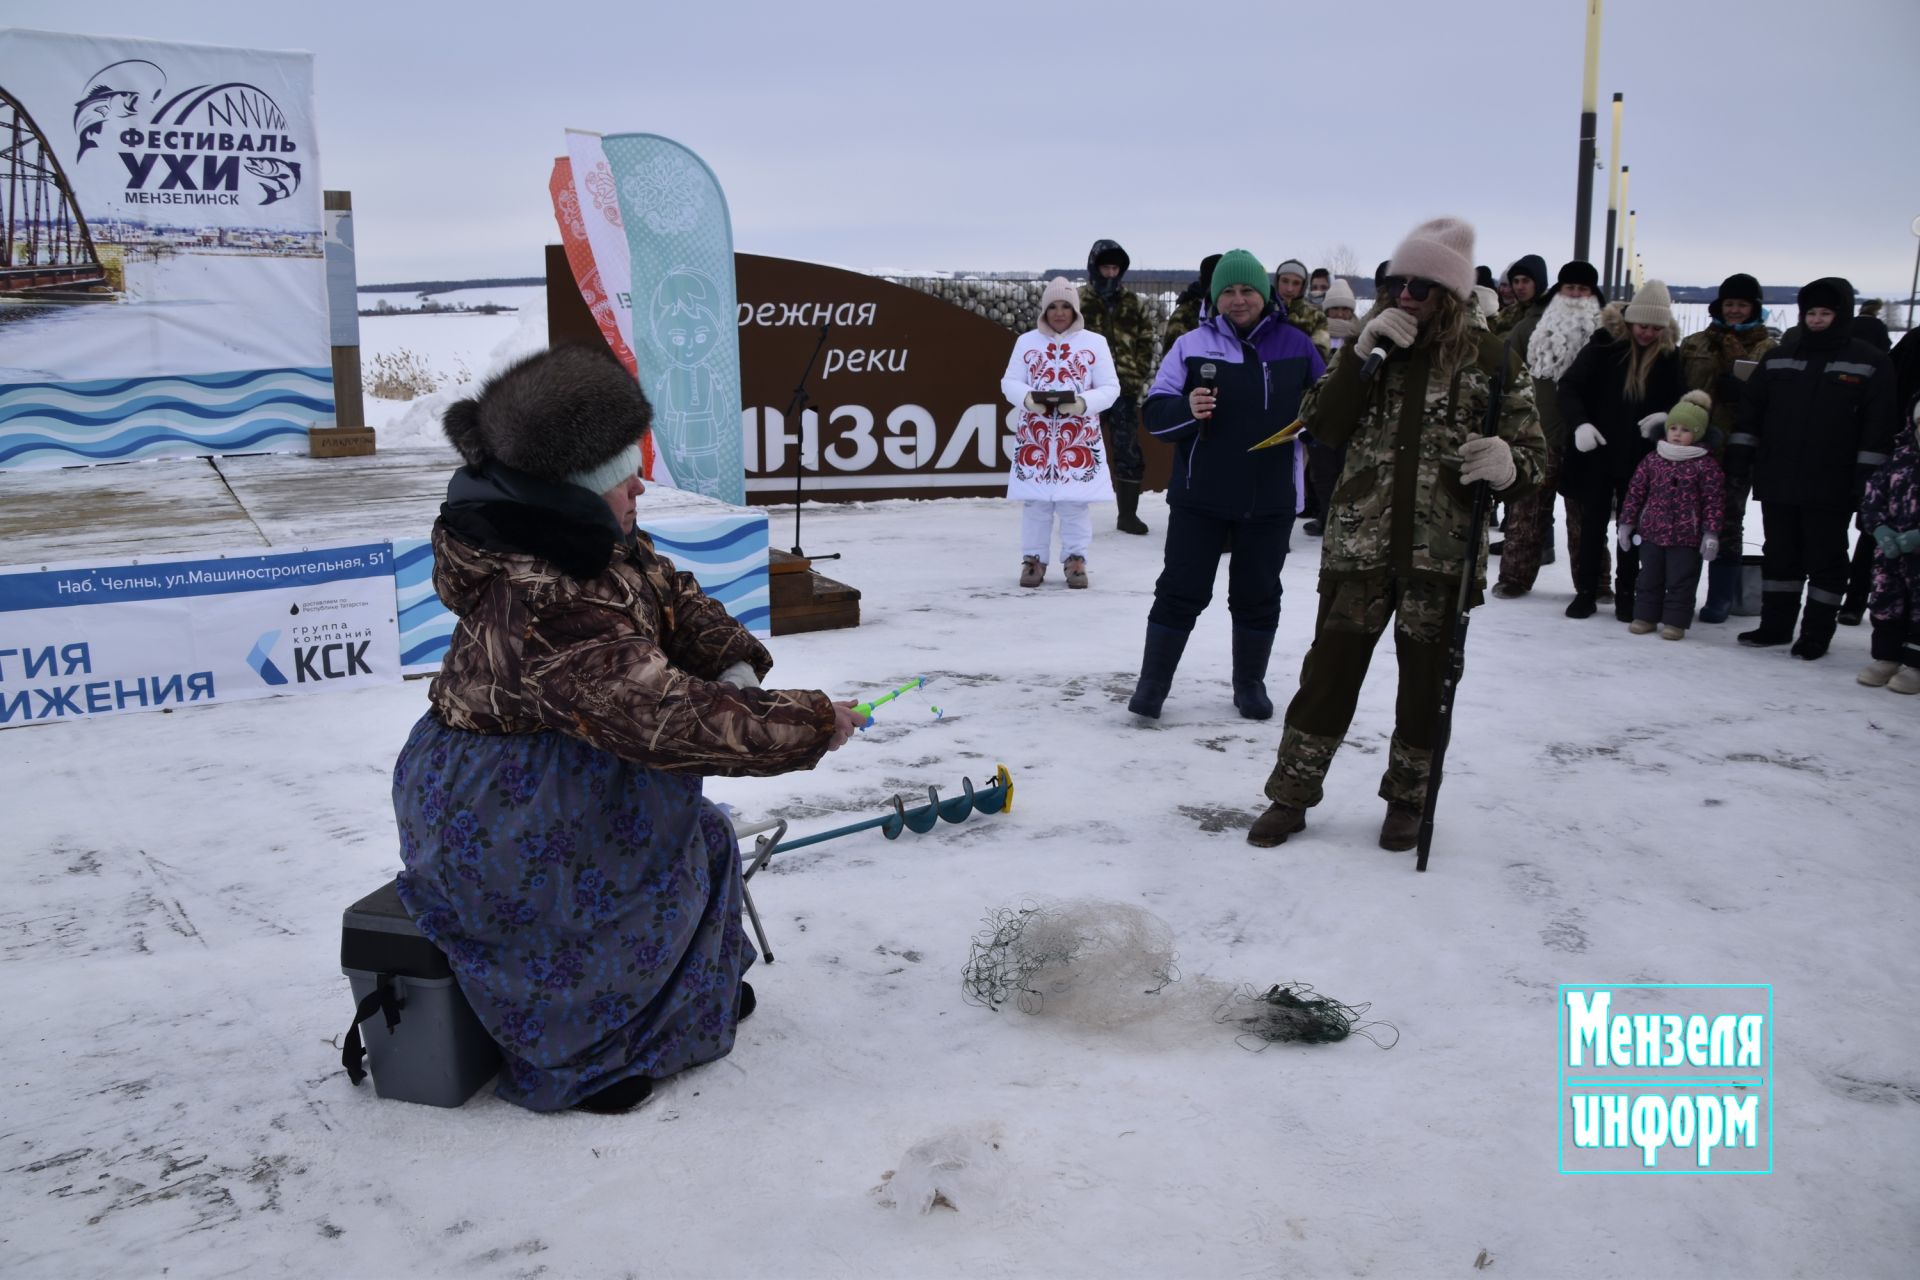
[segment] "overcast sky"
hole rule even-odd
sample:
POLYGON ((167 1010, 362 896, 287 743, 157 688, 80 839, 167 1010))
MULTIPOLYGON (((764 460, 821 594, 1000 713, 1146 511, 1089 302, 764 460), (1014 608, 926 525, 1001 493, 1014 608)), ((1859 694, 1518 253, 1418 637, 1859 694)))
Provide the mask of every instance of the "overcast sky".
MULTIPOLYGON (((1529 251, 1556 265, 1571 255, 1585 0, 1326 0, 1322 3, 778 3, 651 4, 629 0, 417 0, 153 4, 150 0, 4 0, 0 24, 314 52, 324 185, 354 192, 361 282, 540 274, 542 245, 557 238, 545 184, 565 128, 665 133, 701 153, 727 188, 738 249, 865 269, 1037 269, 1081 262, 1094 237, 1119 239, 1139 266, 1179 267, 1226 247, 1247 246, 1269 265, 1346 244, 1366 271, 1417 221, 1443 212, 1477 225, 1480 259, 1496 268, 1529 251)), ((1774 285, 1843 273, 1867 294, 1906 294, 1919 243, 1909 229, 1920 210, 1920 97, 1913 62, 1920 45, 1920 0, 1605 0, 1599 158, 1607 159, 1609 95, 1626 94, 1625 160, 1648 274, 1699 285, 1743 269, 1774 285)), ((1596 173, 1592 257, 1599 258, 1607 192, 1596 173)))

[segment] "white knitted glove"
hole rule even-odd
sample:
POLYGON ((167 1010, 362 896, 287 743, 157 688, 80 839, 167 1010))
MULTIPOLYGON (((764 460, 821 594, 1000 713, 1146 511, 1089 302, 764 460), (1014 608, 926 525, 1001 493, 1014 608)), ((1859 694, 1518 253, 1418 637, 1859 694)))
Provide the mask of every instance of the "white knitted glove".
POLYGON ((1663 434, 1668 415, 1664 412, 1656 412, 1641 419, 1638 424, 1641 433, 1649 439, 1663 434))
POLYGON ((1581 424, 1575 431, 1575 447, 1580 452, 1589 453, 1607 443, 1606 439, 1593 424, 1581 424))
POLYGON ((752 667, 746 661, 736 661, 720 673, 717 682, 731 685, 741 689, 758 689, 762 687, 759 680, 752 667))
POLYGON ((1418 333, 1418 325, 1411 315, 1397 307, 1383 312, 1371 319, 1361 330, 1357 344, 1363 354, 1369 354, 1375 349, 1392 345, 1404 348, 1413 345, 1418 333))
POLYGON ((1059 415, 1076 417, 1085 415, 1087 408, 1086 403, 1082 397, 1076 395, 1070 399, 1061 403, 1057 408, 1059 415))
POLYGON ((1633 544, 1633 526, 1623 523, 1618 526, 1617 538, 1618 546, 1622 552, 1631 551, 1633 544))
POLYGON ((1513 460, 1511 448, 1506 441, 1498 436, 1476 436, 1466 441, 1461 448, 1462 468, 1461 481, 1468 485, 1485 480, 1494 491, 1504 490, 1512 484, 1516 477, 1516 465, 1513 460))
POLYGON ((1719 535, 1709 532, 1703 535, 1700 547, 1700 554, 1703 562, 1713 562, 1717 557, 1720 546, 1719 535))

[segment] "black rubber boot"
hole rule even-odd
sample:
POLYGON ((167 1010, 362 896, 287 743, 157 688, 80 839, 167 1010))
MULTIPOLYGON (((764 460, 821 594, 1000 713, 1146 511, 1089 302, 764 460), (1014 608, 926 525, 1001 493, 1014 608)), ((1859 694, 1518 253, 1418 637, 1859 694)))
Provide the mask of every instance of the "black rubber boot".
POLYGON ((1716 559, 1707 566, 1708 585, 1706 599, 1698 614, 1699 621, 1714 624, 1723 623, 1730 615, 1742 571, 1742 565, 1738 559, 1716 559))
POLYGON ((622 1114, 638 1106, 649 1098, 652 1090, 652 1082, 644 1076, 633 1076, 618 1082, 594 1093, 576 1103, 573 1109, 594 1114, 611 1115, 622 1114))
POLYGON ((1762 597, 1761 622, 1755 630, 1742 633, 1736 638, 1741 645, 1749 647, 1772 647, 1792 642, 1794 635, 1794 625, 1800 610, 1800 596, 1798 590, 1790 592, 1780 591, 1765 592, 1762 597))
POLYGON ((1233 660, 1232 681, 1234 704, 1243 718, 1266 721, 1273 715, 1273 705, 1265 690, 1264 681, 1275 633, 1255 631, 1235 626, 1232 635, 1233 660))
POLYGON ((1141 671, 1127 707, 1131 712, 1152 719, 1158 719, 1171 687, 1171 682, 1191 633, 1148 622, 1141 671))
POLYGON ((1800 633, 1790 652, 1795 656, 1808 660, 1821 659, 1827 652, 1836 630, 1838 606, 1809 599, 1800 620, 1800 633))
POLYGON ((1141 491, 1141 484, 1137 481, 1115 480, 1114 486, 1118 510, 1116 528, 1122 532, 1138 535, 1149 533, 1149 527, 1136 515, 1141 491))

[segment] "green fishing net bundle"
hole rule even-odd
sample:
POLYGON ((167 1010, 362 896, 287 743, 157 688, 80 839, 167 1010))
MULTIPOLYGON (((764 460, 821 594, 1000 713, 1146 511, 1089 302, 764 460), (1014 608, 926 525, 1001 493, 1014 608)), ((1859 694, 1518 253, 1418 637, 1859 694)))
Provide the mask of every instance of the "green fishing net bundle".
POLYGON ((1384 1049, 1397 1043, 1399 1032, 1391 1023, 1364 1020, 1371 1004, 1350 1005, 1318 994, 1310 984, 1281 982, 1258 994, 1251 986, 1242 987, 1216 1010, 1215 1021, 1238 1028, 1237 1040, 1244 1047, 1257 1051, 1272 1043, 1289 1042, 1317 1044, 1336 1042, 1358 1034, 1384 1049))

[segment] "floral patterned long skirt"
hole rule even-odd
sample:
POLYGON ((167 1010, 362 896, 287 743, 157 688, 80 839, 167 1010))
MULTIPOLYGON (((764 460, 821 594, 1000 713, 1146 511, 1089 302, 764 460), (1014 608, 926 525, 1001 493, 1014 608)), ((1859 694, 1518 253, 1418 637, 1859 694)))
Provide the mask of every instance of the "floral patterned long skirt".
POLYGON ((724 815, 702 796, 700 777, 637 766, 561 733, 491 736, 450 729, 429 713, 416 724, 394 768, 393 793, 404 867, 398 881, 400 898, 419 928, 447 954, 462 991, 504 1054, 498 1096, 537 1111, 560 1110, 619 1080, 638 1075, 655 1079, 725 1056, 733 1046, 742 976, 754 957, 740 920, 743 894, 737 845, 724 815))

